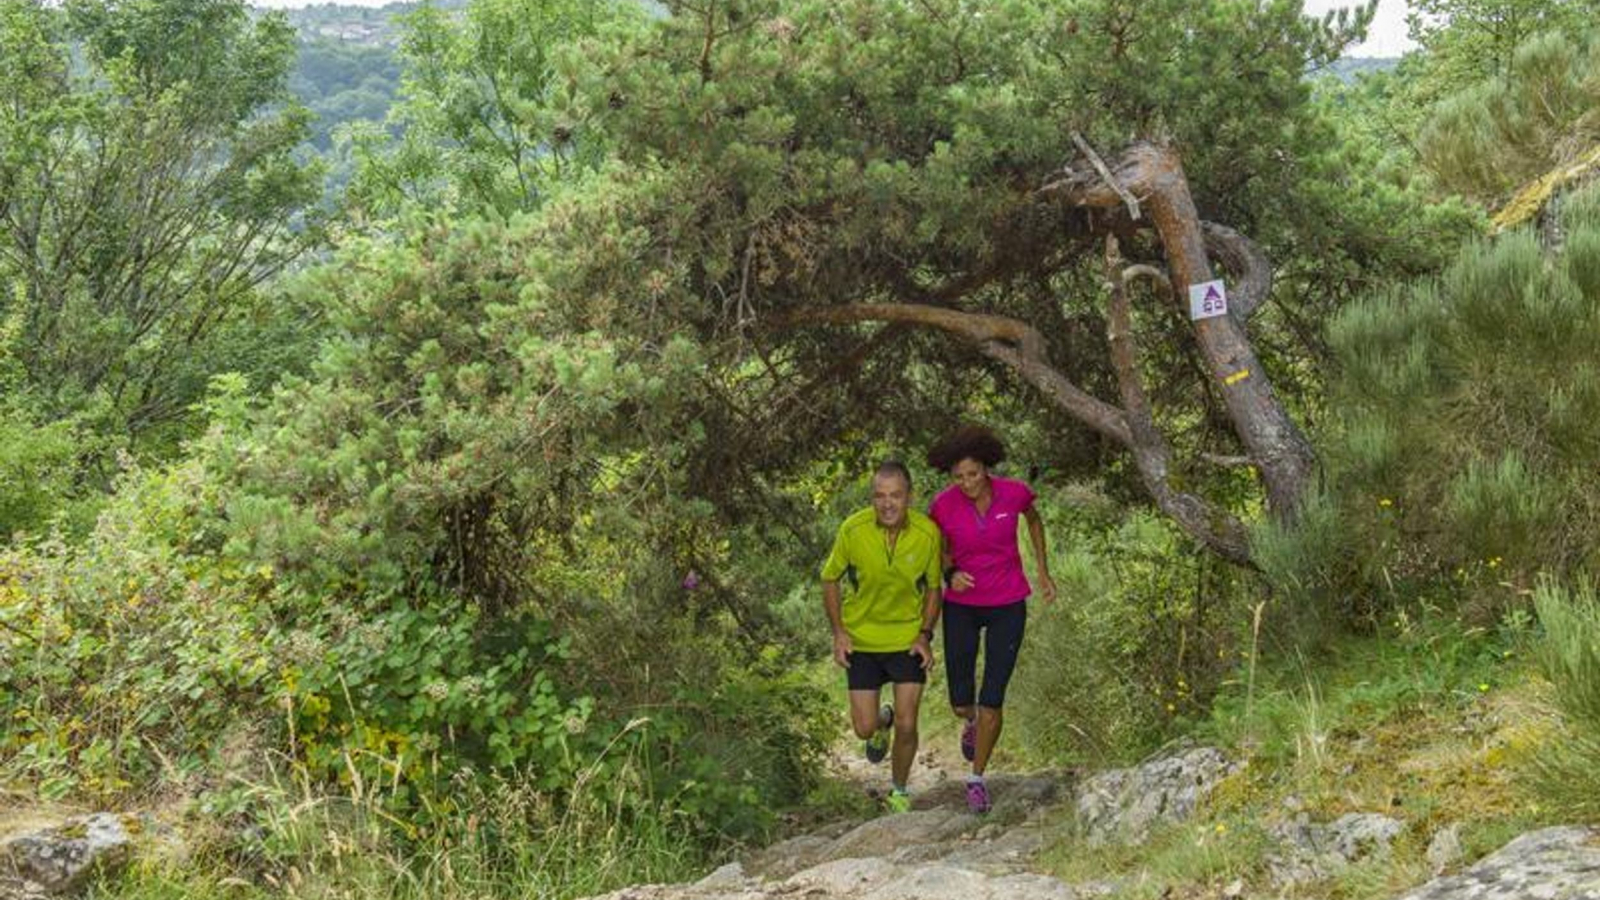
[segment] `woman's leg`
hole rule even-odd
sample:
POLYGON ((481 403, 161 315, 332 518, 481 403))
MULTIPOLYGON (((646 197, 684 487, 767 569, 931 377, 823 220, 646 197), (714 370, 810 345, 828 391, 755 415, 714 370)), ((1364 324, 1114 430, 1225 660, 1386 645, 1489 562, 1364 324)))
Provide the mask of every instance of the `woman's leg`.
POLYGON ((944 654, 948 693, 951 706, 956 715, 964 719, 971 719, 976 698, 976 666, 979 644, 975 608, 956 603, 945 603, 943 618, 944 654))
POLYGON ((973 773, 982 776, 1002 730, 1004 697, 1017 660, 1025 630, 1026 618, 1026 601, 984 610, 984 668, 982 689, 978 699, 976 752, 973 764, 973 773))

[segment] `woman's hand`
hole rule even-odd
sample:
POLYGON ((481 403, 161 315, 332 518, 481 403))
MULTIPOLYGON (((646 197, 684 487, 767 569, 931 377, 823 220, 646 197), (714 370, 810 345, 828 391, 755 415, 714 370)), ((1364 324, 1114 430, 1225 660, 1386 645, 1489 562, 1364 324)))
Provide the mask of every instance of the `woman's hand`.
POLYGON ((951 575, 950 582, 950 590, 958 592, 963 592, 969 590, 974 586, 975 582, 972 576, 964 571, 958 570, 951 575))
POLYGON ((1047 605, 1051 604, 1057 599, 1057 587, 1048 573, 1040 573, 1037 578, 1039 596, 1042 602, 1047 605))

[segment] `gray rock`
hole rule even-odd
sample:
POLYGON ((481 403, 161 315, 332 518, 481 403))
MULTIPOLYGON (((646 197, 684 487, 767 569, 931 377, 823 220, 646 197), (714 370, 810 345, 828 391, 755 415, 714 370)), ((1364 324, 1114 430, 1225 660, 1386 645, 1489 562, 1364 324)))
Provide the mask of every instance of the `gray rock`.
POLYGON ((1018 872, 1026 868, 1027 863, 1043 846, 1047 839, 1042 829, 1031 827, 1020 827, 999 835, 993 841, 971 842, 947 850, 942 858, 949 863, 995 875, 1018 872))
POLYGON ((752 854, 744 862, 743 868, 749 874, 772 877, 784 877, 823 861, 825 852, 835 839, 818 835, 805 835, 781 842, 752 854))
POLYGON ((1437 831, 1432 838, 1426 853, 1426 858, 1432 866, 1434 875, 1442 874, 1445 870, 1459 861, 1464 854, 1459 838, 1459 823, 1454 823, 1437 831))
POLYGON ((992 878, 961 868, 937 864, 909 869, 900 876, 868 892, 857 895, 840 895, 864 900, 1077 900, 1078 894, 1069 886, 1053 878, 1039 875, 1014 875, 1001 878, 992 878))
POLYGON ((737 862, 733 862, 720 867, 694 884, 695 888, 703 891, 732 889, 745 887, 751 879, 745 874, 742 864, 737 862))
POLYGON ((42 886, 37 883, 20 878, 0 874, 0 900, 42 900, 47 897, 42 886))
POLYGON ((1152 827, 1158 824, 1181 822, 1189 817, 1220 781, 1237 770, 1217 749, 1204 747, 1153 760, 1133 768, 1107 771, 1085 781, 1078 792, 1076 811, 1087 841, 1093 846, 1113 842, 1139 843, 1147 838, 1152 827))
POLYGON ((1404 827, 1399 821, 1380 814, 1364 813, 1352 813, 1341 817, 1328 827, 1328 834, 1334 852, 1351 862, 1370 856, 1384 856, 1389 853, 1393 839, 1403 833, 1404 827))
POLYGON ((1101 885, 1085 891, 1046 876, 1026 872, 1028 861, 1046 841, 1041 810, 1062 793, 1060 777, 1001 777, 990 782, 997 799, 993 812, 981 817, 966 813, 962 784, 956 779, 919 794, 912 812, 826 828, 758 852, 739 864, 727 865, 691 885, 638 885, 607 895, 604 900, 934 900, 1074 900, 1106 894, 1101 885))
POLYGON ((747 863, 746 871, 771 879, 782 879, 815 865, 834 860, 878 857, 889 858, 908 849, 927 846, 948 847, 965 832, 978 826, 977 817, 950 809, 930 809, 872 819, 829 841, 820 842, 800 839, 783 843, 753 856, 747 863))
POLYGON ((901 869, 896 865, 880 858, 834 860, 796 874, 784 882, 784 888, 801 893, 815 893, 819 891, 835 896, 867 891, 893 880, 901 875, 901 869))
POLYGON ((1600 830, 1584 827, 1554 827, 1524 834, 1461 873, 1434 880, 1403 896, 1400 900, 1600 900, 1600 830))
POLYGON ((58 826, 13 837, 0 844, 0 875, 24 885, 19 891, 26 890, 26 883, 36 884, 45 893, 56 894, 70 891, 80 886, 95 872, 111 873, 131 859, 133 841, 128 823, 137 819, 109 813, 98 813, 90 816, 73 818, 58 826))
POLYGON ((992 880, 989 885, 990 895, 994 900, 1011 900, 1011 898, 1030 898, 1030 900, 1075 900, 1093 895, 1087 894, 1075 886, 1069 886, 1059 880, 1038 874, 1018 874, 992 880))
POLYGON ((1273 830, 1283 845, 1283 851, 1268 858, 1268 868, 1274 882, 1281 886, 1304 883, 1334 876, 1348 869, 1350 865, 1363 859, 1388 855, 1393 839, 1403 831, 1402 823, 1386 816, 1370 813, 1351 813, 1329 824, 1313 824, 1304 813, 1293 822, 1278 826, 1273 830))
POLYGON ((818 900, 1073 900, 1102 895, 1098 892, 1081 892, 1051 877, 1033 874, 1015 874, 993 877, 961 867, 939 863, 898 865, 879 858, 834 860, 798 873, 781 882, 749 882, 736 886, 721 878, 715 885, 704 881, 686 886, 649 885, 627 888, 608 895, 602 900, 787 900, 791 898, 814 898, 818 900))
POLYGON ((901 875, 871 891, 858 895, 864 900, 972 900, 991 896, 988 890, 989 880, 982 874, 963 869, 935 864, 904 869, 901 875))

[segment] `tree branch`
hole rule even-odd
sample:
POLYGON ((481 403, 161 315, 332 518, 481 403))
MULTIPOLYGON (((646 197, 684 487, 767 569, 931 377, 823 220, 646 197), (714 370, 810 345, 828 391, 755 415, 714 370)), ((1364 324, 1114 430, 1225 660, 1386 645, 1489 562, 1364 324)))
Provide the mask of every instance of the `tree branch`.
POLYGON ((1127 267, 1121 271, 1121 281, 1124 287, 1135 277, 1146 277, 1157 283, 1161 288, 1169 294, 1173 291, 1170 279, 1160 268, 1147 264, 1136 264, 1127 267))
POLYGON ((1277 397, 1244 329, 1245 316, 1261 302, 1270 283, 1263 257, 1235 235, 1218 229, 1203 229, 1180 159, 1172 148, 1139 141, 1123 151, 1110 183, 1095 170, 1069 167, 1037 191, 1080 208, 1120 209, 1123 200, 1112 184, 1123 185, 1142 197, 1148 217, 1163 244, 1175 302, 1181 304, 1191 285, 1207 283, 1215 276, 1207 253, 1208 239, 1226 248, 1223 253, 1237 253, 1243 314, 1205 318, 1191 323, 1210 385, 1223 402, 1233 430, 1257 466, 1265 486, 1269 510, 1282 521, 1295 518, 1317 463, 1314 450, 1277 397))
POLYGON ((1118 194, 1127 208, 1131 219, 1137 222, 1141 217, 1139 202, 1115 177, 1099 155, 1080 133, 1075 131, 1070 135, 1073 142, 1089 161, 1106 185, 1118 194))
POLYGON ((1002 316, 979 314, 918 304, 860 303, 802 309, 767 320, 768 327, 784 328, 810 324, 848 324, 872 321, 907 323, 941 330, 972 342, 987 356, 1008 365, 1075 418, 1124 447, 1132 446, 1124 411, 1083 391, 1047 362, 1042 336, 1029 324, 1002 316))
POLYGON ((1251 565, 1247 532, 1242 523, 1234 516, 1200 497, 1174 489, 1170 476, 1171 449, 1155 423, 1143 385, 1132 335, 1131 316, 1116 238, 1109 234, 1106 238, 1104 264, 1111 295, 1108 310, 1108 345, 1132 441, 1131 450, 1145 486, 1160 508, 1192 536, 1220 555, 1240 565, 1251 565))
POLYGON ((1247 322, 1271 292, 1272 268, 1264 252, 1252 241, 1233 229, 1213 222, 1203 221, 1201 225, 1207 251, 1233 273, 1234 281, 1228 291, 1230 314, 1242 323, 1247 322))

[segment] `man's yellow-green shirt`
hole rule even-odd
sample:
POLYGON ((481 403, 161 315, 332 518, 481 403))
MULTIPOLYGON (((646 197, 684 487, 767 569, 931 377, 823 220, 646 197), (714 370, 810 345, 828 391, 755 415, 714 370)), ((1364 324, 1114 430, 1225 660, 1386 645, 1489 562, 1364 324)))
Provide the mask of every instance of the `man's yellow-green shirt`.
POLYGON ((821 571, 823 581, 845 581, 853 590, 846 590, 841 609, 843 623, 855 650, 866 652, 892 652, 910 649, 921 629, 923 603, 927 587, 937 587, 941 581, 940 530, 925 513, 907 509, 905 522, 891 551, 885 529, 877 523, 875 510, 869 507, 853 514, 843 522, 821 571))

